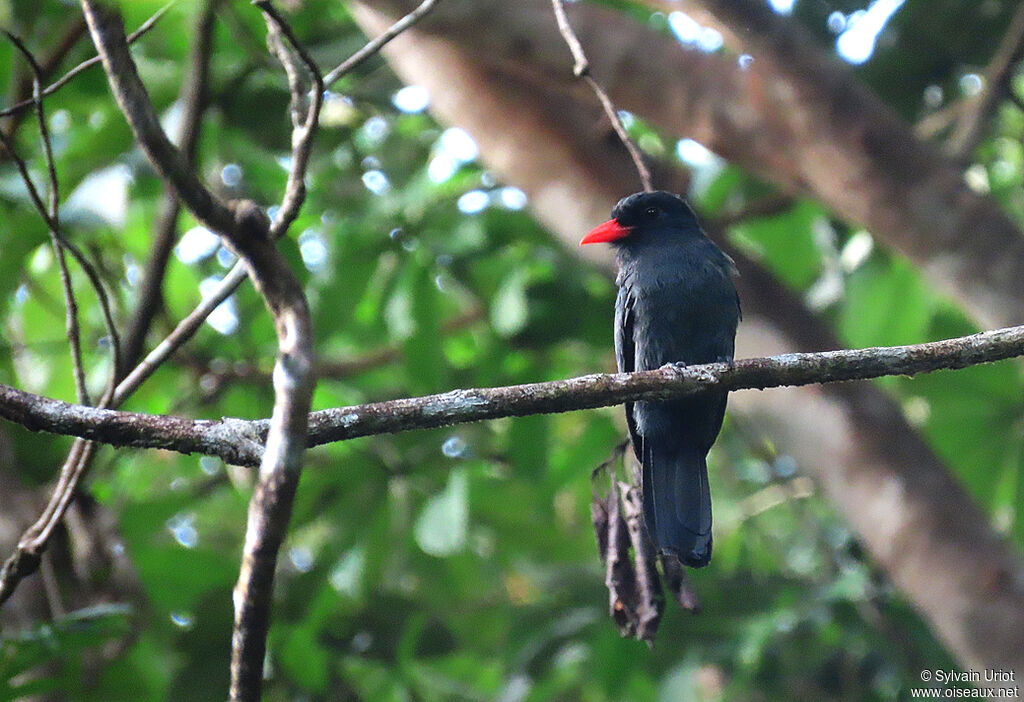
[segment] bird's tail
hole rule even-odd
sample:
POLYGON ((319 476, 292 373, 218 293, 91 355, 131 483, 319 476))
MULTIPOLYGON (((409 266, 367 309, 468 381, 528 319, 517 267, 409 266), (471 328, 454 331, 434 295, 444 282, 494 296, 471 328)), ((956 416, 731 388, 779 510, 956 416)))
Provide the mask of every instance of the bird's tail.
POLYGON ((655 442, 644 442, 642 484, 644 518, 648 533, 656 548, 664 553, 676 553, 683 564, 693 567, 701 567, 710 563, 712 552, 712 510, 705 454, 696 449, 672 446, 652 446, 655 442))

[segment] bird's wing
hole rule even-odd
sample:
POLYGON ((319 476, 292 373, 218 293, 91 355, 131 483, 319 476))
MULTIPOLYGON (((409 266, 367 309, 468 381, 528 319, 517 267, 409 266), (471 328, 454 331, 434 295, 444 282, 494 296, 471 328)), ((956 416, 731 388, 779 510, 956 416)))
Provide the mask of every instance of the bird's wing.
MULTIPOLYGON (((634 299, 627 285, 623 284, 620 288, 616 302, 615 329, 614 339, 617 364, 619 372, 632 372, 636 370, 635 364, 634 317, 634 299)), ((634 415, 634 406, 632 402, 626 402, 625 409, 627 424, 635 452, 639 459, 642 455, 643 447, 637 431, 634 415)))
MULTIPOLYGON (((719 249, 719 252, 725 261, 723 267, 726 279, 731 282, 731 278, 738 278, 741 274, 732 257, 719 249)), ((738 293, 733 285, 733 290, 738 317, 742 321, 742 309, 738 293)))
POLYGON ((634 300, 628 287, 624 285, 619 289, 615 307, 615 349, 617 364, 619 372, 633 372, 635 368, 635 353, 633 333, 634 313, 634 300))

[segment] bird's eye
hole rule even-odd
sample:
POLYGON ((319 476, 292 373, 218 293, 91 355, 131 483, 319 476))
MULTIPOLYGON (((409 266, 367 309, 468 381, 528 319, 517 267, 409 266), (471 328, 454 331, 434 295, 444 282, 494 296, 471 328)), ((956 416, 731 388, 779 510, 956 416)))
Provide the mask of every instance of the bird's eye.
POLYGON ((654 207, 650 207, 645 210, 645 214, 650 217, 655 217, 659 214, 659 210, 654 207))

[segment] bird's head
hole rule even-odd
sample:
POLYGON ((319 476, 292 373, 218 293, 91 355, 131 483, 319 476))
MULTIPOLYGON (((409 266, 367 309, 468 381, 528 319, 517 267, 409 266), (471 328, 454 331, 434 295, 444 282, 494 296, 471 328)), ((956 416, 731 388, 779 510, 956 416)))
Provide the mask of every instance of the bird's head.
POLYGON ((580 241, 580 245, 606 242, 621 246, 644 243, 654 239, 661 240, 682 235, 702 235, 696 216, 687 203, 680 196, 664 191, 637 193, 624 198, 613 209, 611 219, 594 228, 580 241))

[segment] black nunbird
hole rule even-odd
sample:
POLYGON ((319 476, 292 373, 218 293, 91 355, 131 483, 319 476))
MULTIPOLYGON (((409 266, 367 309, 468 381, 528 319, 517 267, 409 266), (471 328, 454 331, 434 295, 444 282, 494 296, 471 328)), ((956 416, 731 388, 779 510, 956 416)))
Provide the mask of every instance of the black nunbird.
MULTIPOLYGON (((615 328, 615 347, 619 372, 655 369, 669 363, 689 365, 732 360, 741 306, 731 278, 737 272, 731 259, 706 237, 689 206, 679 197, 666 191, 633 194, 621 200, 612 211, 612 218, 583 237, 580 245, 610 241, 616 249, 619 268, 615 328)), ((626 403, 626 417, 635 452, 642 466, 643 513, 648 534, 660 552, 677 554, 683 563, 696 568, 710 563, 712 548, 712 510, 705 457, 720 431, 726 404, 726 392, 670 401, 626 403)))

